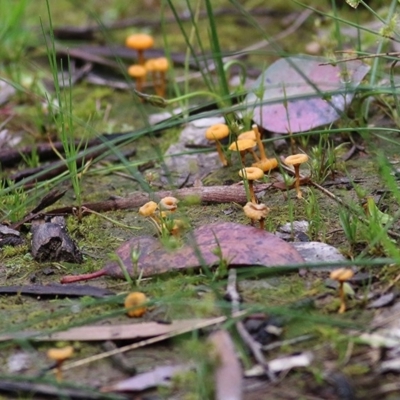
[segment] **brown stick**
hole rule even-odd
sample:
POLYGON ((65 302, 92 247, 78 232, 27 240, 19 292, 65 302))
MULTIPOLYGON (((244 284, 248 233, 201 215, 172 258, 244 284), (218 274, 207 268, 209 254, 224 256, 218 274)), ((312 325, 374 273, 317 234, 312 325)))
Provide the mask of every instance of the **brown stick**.
MULTIPOLYGON (((97 212, 102 212, 116 210, 130 209, 139 207, 151 200, 157 201, 164 197, 173 196, 181 200, 193 198, 197 198, 200 203, 226 203, 235 202, 241 204, 246 204, 247 198, 245 188, 241 185, 233 185, 229 186, 219 186, 201 187, 185 188, 172 191, 163 191, 155 192, 150 194, 142 192, 135 192, 130 196, 126 198, 116 198, 94 203, 86 203, 82 206, 97 212)), ((74 206, 68 206, 49 211, 45 215, 50 215, 71 214, 74 206)), ((255 194, 269 189, 275 186, 272 184, 261 184, 254 187, 255 194)))

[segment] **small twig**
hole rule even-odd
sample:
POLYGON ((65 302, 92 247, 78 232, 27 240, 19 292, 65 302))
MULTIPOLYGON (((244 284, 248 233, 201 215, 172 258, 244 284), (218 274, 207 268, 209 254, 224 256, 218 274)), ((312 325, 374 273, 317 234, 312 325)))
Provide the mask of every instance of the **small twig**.
POLYGON ((299 336, 291 339, 274 342, 264 346, 262 346, 262 350, 265 351, 269 351, 279 347, 296 344, 305 341, 311 340, 311 339, 315 338, 315 335, 307 334, 305 335, 299 336))

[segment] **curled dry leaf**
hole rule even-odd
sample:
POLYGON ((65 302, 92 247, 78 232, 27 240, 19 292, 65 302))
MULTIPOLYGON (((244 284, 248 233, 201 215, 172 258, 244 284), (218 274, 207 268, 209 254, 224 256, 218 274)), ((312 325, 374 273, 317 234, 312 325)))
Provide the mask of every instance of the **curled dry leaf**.
MULTIPOLYGON (((216 223, 202 226, 196 229, 187 235, 185 244, 173 251, 166 249, 158 239, 148 236, 134 237, 118 248, 116 252, 131 277, 135 278, 140 272, 145 277, 161 274, 166 272, 200 267, 201 265, 214 266, 219 265, 220 259, 216 254, 216 250, 220 249, 223 258, 231 267, 244 266, 280 266, 304 263, 304 259, 293 246, 271 233, 256 228, 235 223, 216 223), (140 253, 137 264, 136 271, 132 263, 132 250, 140 253)), ((61 283, 68 283, 96 278, 105 275, 123 279, 124 275, 118 262, 114 261, 105 265, 103 269, 93 273, 74 276, 67 276, 62 279, 61 283)))

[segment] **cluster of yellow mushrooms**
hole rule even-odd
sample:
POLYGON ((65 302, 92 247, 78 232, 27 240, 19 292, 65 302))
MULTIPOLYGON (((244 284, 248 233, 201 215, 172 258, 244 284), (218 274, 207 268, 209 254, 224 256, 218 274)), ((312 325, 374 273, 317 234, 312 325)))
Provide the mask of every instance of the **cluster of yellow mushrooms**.
POLYGON ((171 196, 163 197, 158 204, 153 201, 149 201, 139 208, 139 214, 145 217, 149 218, 156 228, 159 233, 164 234, 175 236, 179 236, 182 230, 185 226, 185 222, 179 219, 174 218, 173 214, 177 209, 178 204, 179 200, 171 196))
MULTIPOLYGON (((263 178, 264 173, 272 170, 278 167, 278 160, 275 158, 268 158, 257 125, 253 125, 251 130, 240 134, 234 142, 229 146, 229 150, 240 154, 242 164, 245 165, 245 156, 248 151, 253 156, 254 162, 251 167, 242 168, 239 172, 239 176, 248 182, 250 195, 250 201, 244 207, 245 214, 250 218, 252 222, 259 221, 260 228, 264 230, 264 221, 270 209, 264 204, 258 204, 254 191, 253 182, 263 178), (257 145, 259 155, 258 157, 254 149, 257 145)), ((216 124, 207 129, 205 136, 209 141, 215 141, 218 152, 222 165, 227 167, 228 163, 221 146, 220 141, 229 136, 230 133, 228 125, 222 124, 216 124)), ((294 168, 296 180, 295 185, 298 199, 302 197, 300 186, 300 175, 299 170, 301 164, 308 161, 308 156, 304 154, 296 154, 285 158, 284 163, 294 168)))
POLYGON ((127 47, 137 51, 137 63, 132 65, 128 69, 128 74, 136 80, 136 88, 138 91, 142 91, 147 76, 151 75, 152 80, 156 94, 162 97, 165 97, 166 79, 166 73, 169 67, 168 59, 164 57, 145 59, 144 52, 155 45, 153 37, 147 34, 141 33, 139 34, 135 34, 128 36, 125 43, 127 47))

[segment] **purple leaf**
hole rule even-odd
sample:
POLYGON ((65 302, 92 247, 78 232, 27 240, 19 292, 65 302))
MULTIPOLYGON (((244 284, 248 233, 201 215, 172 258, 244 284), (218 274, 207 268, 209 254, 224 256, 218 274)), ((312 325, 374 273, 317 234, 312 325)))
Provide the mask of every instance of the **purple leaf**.
POLYGON ((356 89, 369 70, 369 66, 358 60, 349 61, 335 65, 321 65, 329 60, 320 57, 296 56, 277 60, 258 78, 254 85, 251 93, 245 99, 249 111, 253 111, 253 118, 256 123, 267 130, 278 133, 299 132, 305 131, 334 122, 341 116, 352 100, 356 89))

